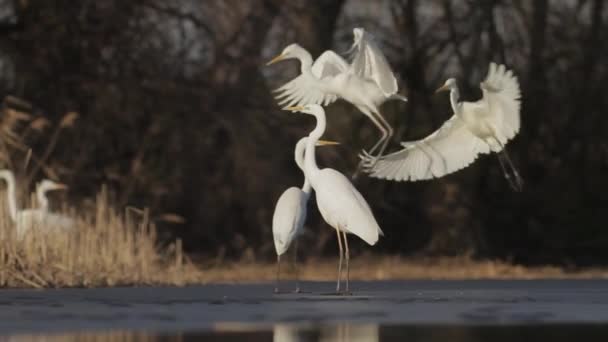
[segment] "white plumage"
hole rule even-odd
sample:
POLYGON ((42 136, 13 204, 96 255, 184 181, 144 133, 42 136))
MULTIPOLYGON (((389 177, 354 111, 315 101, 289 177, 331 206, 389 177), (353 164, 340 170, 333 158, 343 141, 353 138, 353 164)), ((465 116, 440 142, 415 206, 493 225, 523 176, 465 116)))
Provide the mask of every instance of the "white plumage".
POLYGON ((389 99, 408 100, 404 97, 398 94, 397 81, 386 59, 377 46, 372 36, 361 28, 354 28, 354 43, 351 49, 354 53, 351 65, 333 51, 325 51, 314 63, 310 53, 297 44, 292 44, 286 47, 281 54, 267 64, 271 64, 281 60, 293 58, 298 59, 301 64, 301 74, 297 77, 276 90, 277 94, 276 98, 281 106, 288 106, 312 104, 327 105, 340 98, 353 104, 373 122, 382 133, 381 138, 369 149, 369 154, 382 155, 393 132, 392 128, 380 113, 379 108, 382 103, 389 99))
POLYGON ((325 131, 326 125, 326 119, 324 110, 320 105, 310 104, 305 106, 292 107, 286 108, 293 111, 298 111, 316 116, 317 124, 314 130, 309 134, 306 148, 304 170, 306 177, 315 191, 319 211, 326 222, 336 230, 340 252, 340 263, 338 269, 337 291, 340 291, 341 267, 343 259, 341 233, 344 238, 347 275, 346 280, 346 291, 348 291, 349 269, 349 253, 346 233, 354 234, 373 246, 383 234, 368 204, 360 193, 346 177, 338 171, 329 168, 319 169, 316 163, 315 144, 325 131))
MULTIPOLYGON (((291 187, 284 191, 277 201, 273 215, 272 228, 274 244, 277 255, 277 282, 275 292, 278 292, 279 285, 280 265, 280 256, 284 254, 289 248, 292 242, 301 234, 303 226, 305 222, 307 213, 307 203, 311 194, 311 185, 304 174, 304 182, 301 188, 291 187)), ((304 137, 298 141, 295 148, 294 157, 297 166, 304 172, 304 159, 306 144, 308 137, 304 137)), ((326 141, 316 142, 319 146, 336 144, 337 143, 326 141)), ((296 293, 300 290, 296 285, 296 293)), ((297 248, 295 252, 297 256, 297 248)))
MULTIPOLYGON (((287 251, 293 240, 297 238, 301 231, 305 222, 307 210, 307 204, 311 191, 311 186, 305 176, 302 188, 291 187, 284 191, 277 201, 273 215, 272 228, 274 244, 277 255, 277 275, 275 292, 279 292, 280 270, 280 257, 287 251)), ((303 171, 303 162, 307 138, 301 138, 295 146, 294 158, 298 167, 303 171)), ((296 292, 300 291, 298 285, 296 285, 296 292)))
POLYGON ((377 160, 369 156, 363 157, 371 177, 399 181, 414 181, 437 178, 464 168, 474 162, 478 155, 493 152, 503 152, 498 156, 505 175, 510 181, 511 177, 505 168, 509 165, 515 183, 510 183, 516 188, 521 188, 521 179, 504 148, 508 141, 518 133, 520 126, 520 91, 518 82, 511 70, 507 70, 504 65, 497 65, 491 62, 486 79, 481 84, 483 98, 475 102, 458 102, 459 94, 455 79, 449 78, 439 90, 450 90, 450 99, 454 115, 432 134, 421 140, 402 143, 403 149, 394 153, 386 155, 377 160))
POLYGON ((7 198, 10 216, 15 225, 17 237, 22 239, 28 231, 35 230, 42 232, 56 231, 58 229, 71 229, 75 224, 74 220, 64 215, 52 213, 48 211, 48 200, 45 193, 52 190, 66 189, 65 185, 48 180, 44 180, 38 184, 36 193, 40 207, 35 209, 30 209, 18 210, 17 203, 14 174, 9 170, 0 170, 0 179, 4 179, 7 184, 7 198))

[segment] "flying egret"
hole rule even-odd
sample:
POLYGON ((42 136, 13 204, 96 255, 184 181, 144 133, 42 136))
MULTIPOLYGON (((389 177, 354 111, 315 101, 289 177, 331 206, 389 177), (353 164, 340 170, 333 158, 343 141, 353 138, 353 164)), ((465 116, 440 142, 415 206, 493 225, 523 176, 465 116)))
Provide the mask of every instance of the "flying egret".
POLYGON ((436 92, 450 90, 450 100, 454 115, 436 131, 424 139, 402 143, 403 149, 394 153, 386 155, 377 160, 369 155, 361 156, 371 177, 399 181, 415 181, 440 177, 468 166, 481 154, 496 152, 503 172, 511 187, 517 191, 522 191, 523 181, 507 153, 505 144, 516 135, 520 128, 520 89, 516 76, 503 65, 490 64, 488 74, 480 86, 483 93, 483 98, 475 102, 459 102, 459 93, 455 78, 450 78, 436 92))
MULTIPOLYGON (((280 261, 281 255, 287 251, 293 240, 297 238, 300 233, 305 222, 307 210, 307 203, 311 193, 311 184, 305 176, 304 182, 301 188, 295 187, 291 187, 284 191, 277 201, 273 217, 272 226, 274 244, 277 256, 277 271, 275 292, 279 293, 280 269, 280 261)), ((305 137, 298 141, 295 148, 294 157, 297 166, 303 171, 304 156, 307 138, 305 137)), ((334 145, 339 143, 328 141, 318 141, 317 146, 334 145)), ((297 240, 294 244, 294 260, 297 260, 297 240)), ((299 292, 299 286, 297 282, 297 267, 296 269, 296 292, 299 292)))
MULTIPOLYGON (((266 64, 269 65, 285 59, 299 59, 301 66, 301 74, 297 77, 276 90, 277 94, 276 98, 281 106, 288 106, 312 104, 327 105, 340 98, 354 105, 376 125, 381 132, 381 137, 371 148, 367 153, 378 157, 383 154, 393 134, 393 128, 380 113, 379 107, 388 99, 395 99, 407 101, 406 97, 398 94, 398 87, 396 78, 387 61, 371 35, 361 28, 354 28, 354 42, 350 50, 354 51, 354 56, 350 64, 337 54, 330 50, 324 52, 314 62, 309 52, 297 44, 291 44, 284 49, 282 53, 266 64)), ((361 163, 357 171, 362 167, 361 163)))
POLYGON ((74 225, 74 221, 71 219, 62 215, 50 213, 48 210, 48 201, 46 197, 46 192, 52 190, 61 189, 65 189, 65 185, 49 181, 40 183, 37 190, 37 196, 39 200, 42 199, 41 203, 42 208, 19 210, 17 206, 15 183, 14 175, 12 171, 4 169, 0 171, 0 179, 3 179, 7 184, 7 200, 9 208, 9 212, 11 219, 15 224, 17 237, 22 238, 26 232, 32 229, 41 228, 47 230, 55 228, 65 229, 70 228, 74 225))
POLYGON ((303 106, 287 107, 286 110, 297 111, 315 116, 317 121, 315 129, 309 134, 306 146, 304 169, 305 176, 315 191, 319 211, 326 222, 336 230, 340 255, 336 291, 340 292, 340 286, 343 258, 346 264, 346 293, 349 289, 349 262, 350 258, 347 237, 347 232, 356 235, 370 245, 374 245, 383 234, 367 202, 346 176, 335 170, 330 168, 319 169, 316 162, 315 145, 326 129, 326 119, 325 112, 319 104, 310 104, 303 106), (342 241, 343 236, 345 249, 343 252, 342 241))

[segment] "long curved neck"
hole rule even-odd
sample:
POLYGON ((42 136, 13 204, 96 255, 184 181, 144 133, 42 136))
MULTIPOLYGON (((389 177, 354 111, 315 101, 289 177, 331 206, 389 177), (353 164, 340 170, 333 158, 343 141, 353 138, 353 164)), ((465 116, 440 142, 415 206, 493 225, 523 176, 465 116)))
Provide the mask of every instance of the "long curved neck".
POLYGON ((305 194, 310 195, 311 191, 311 185, 305 173, 304 166, 305 151, 306 147, 307 138, 302 138, 297 144, 295 150, 294 156, 297 166, 301 169, 304 174, 304 182, 301 189, 305 194))
POLYGON ((41 187, 38 187, 36 191, 37 200, 39 208, 45 211, 48 211, 49 203, 48 199, 46 195, 46 190, 41 187))
POLYGON ((457 86, 453 86, 450 91, 450 99, 451 105, 455 114, 459 114, 459 90, 457 86))
POLYGON ((15 180, 13 174, 9 175, 6 175, 4 178, 7 183, 7 198, 9 209, 9 213, 13 221, 16 222, 18 209, 17 208, 16 197, 15 180))
POLYGON ((316 149, 315 145, 325 131, 326 127, 326 119, 324 113, 314 113, 317 120, 317 124, 314 130, 310 132, 308 137, 305 155, 305 164, 304 162, 305 175, 310 181, 319 170, 316 161, 316 149))
POLYGON ((297 57, 299 60, 301 64, 300 69, 301 73, 310 73, 311 71, 312 66, 313 62, 313 58, 309 52, 303 49, 299 49, 297 53, 297 57))

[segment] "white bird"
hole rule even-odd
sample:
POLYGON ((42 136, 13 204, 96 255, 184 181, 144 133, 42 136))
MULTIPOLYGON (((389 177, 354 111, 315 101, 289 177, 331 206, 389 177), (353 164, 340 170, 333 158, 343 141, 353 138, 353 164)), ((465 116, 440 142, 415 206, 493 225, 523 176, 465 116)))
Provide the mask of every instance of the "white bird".
POLYGON ((36 193, 38 204, 38 209, 27 209, 22 212, 34 212, 34 215, 42 216, 41 219, 44 223, 46 225, 50 227, 68 229, 74 227, 76 223, 74 219, 64 215, 50 212, 49 209, 49 202, 46 193, 50 191, 61 190, 67 190, 68 186, 62 183, 57 183, 51 180, 45 179, 36 185, 36 193))
POLYGON ((505 66, 491 63, 486 79, 480 85, 483 95, 482 99, 475 102, 459 102, 459 93, 455 78, 450 78, 436 92, 450 90, 450 100, 454 115, 436 131, 424 139, 402 143, 403 149, 377 159, 370 156, 363 156, 363 160, 371 177, 399 181, 416 181, 440 177, 459 170, 473 163, 478 155, 496 152, 503 172, 510 185, 517 191, 521 191, 524 182, 510 159, 505 146, 520 130, 520 90, 518 80, 511 70, 507 70, 505 66))
POLYGON ((343 258, 345 258, 346 266, 346 292, 348 292, 349 282, 349 262, 350 258, 347 237, 347 233, 356 235, 370 245, 374 245, 383 234, 367 202, 346 176, 335 170, 330 168, 319 169, 316 162, 315 145, 326 129, 326 117, 323 108, 315 103, 303 106, 288 107, 287 110, 296 111, 315 116, 317 120, 317 124, 314 130, 309 134, 306 146, 304 169, 305 176, 310 183, 316 194, 318 208, 325 221, 336 230, 340 255, 338 270, 338 277, 336 291, 340 292, 340 286, 343 258), (342 247, 342 235, 344 239, 345 252, 342 247))
POLYGON ((9 208, 9 212, 11 219, 14 223, 16 228, 17 237, 21 239, 29 231, 33 229, 42 229, 45 231, 50 231, 54 229, 67 229, 73 227, 74 222, 71 218, 61 215, 48 212, 48 200, 46 197, 46 192, 51 190, 66 189, 65 185, 46 180, 40 183, 37 190, 37 196, 42 208, 18 210, 17 204, 14 174, 9 170, 0 170, 0 179, 4 179, 7 184, 7 200, 9 208))
MULTIPOLYGON (((272 224, 272 228, 274 244, 277 256, 277 271, 275 292, 279 292, 280 270, 280 266, 281 256, 287 251, 291 244, 300 234, 306 218, 307 209, 307 205, 311 192, 311 184, 305 176, 304 182, 301 188, 295 187, 291 187, 284 191, 276 203, 272 224)), ((305 137, 298 141, 295 148, 294 157, 296 164, 304 172, 303 164, 307 138, 305 137)), ((318 141, 317 146, 332 145, 338 144, 330 141, 318 141)), ((294 241, 294 247, 295 251, 294 256, 294 264, 297 257, 297 241, 294 241)), ((297 283, 297 267, 296 270, 296 288, 295 292, 299 292, 299 286, 297 283)))
POLYGON ((301 74, 297 77, 276 90, 277 94, 276 98, 281 106, 288 106, 312 104, 327 105, 335 101, 339 98, 351 103, 372 120, 381 132, 381 137, 371 148, 368 153, 377 157, 383 154, 393 134, 393 128, 384 118, 381 114, 379 108, 386 100, 391 99, 408 100, 403 96, 398 94, 397 80, 386 59, 376 44, 372 36, 360 27, 353 30, 354 40, 351 48, 354 52, 354 57, 350 64, 337 54, 330 50, 324 52, 314 62, 309 52, 297 44, 291 44, 284 49, 281 54, 270 61, 267 65, 286 59, 299 59, 301 66, 301 74))

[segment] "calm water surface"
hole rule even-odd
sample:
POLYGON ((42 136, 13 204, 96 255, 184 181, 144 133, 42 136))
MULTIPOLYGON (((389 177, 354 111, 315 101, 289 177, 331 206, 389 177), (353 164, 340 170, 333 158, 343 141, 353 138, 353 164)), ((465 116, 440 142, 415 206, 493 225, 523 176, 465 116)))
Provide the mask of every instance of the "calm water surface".
POLYGON ((303 283, 302 288, 308 292, 297 294, 289 293, 274 295, 270 284, 214 285, 179 288, 136 288, 33 290, 0 290, 0 341, 105 341, 200 341, 456 341, 574 341, 608 340, 608 280, 536 280, 532 281, 416 281, 354 282, 352 297, 331 294, 334 283, 320 282, 303 283))

